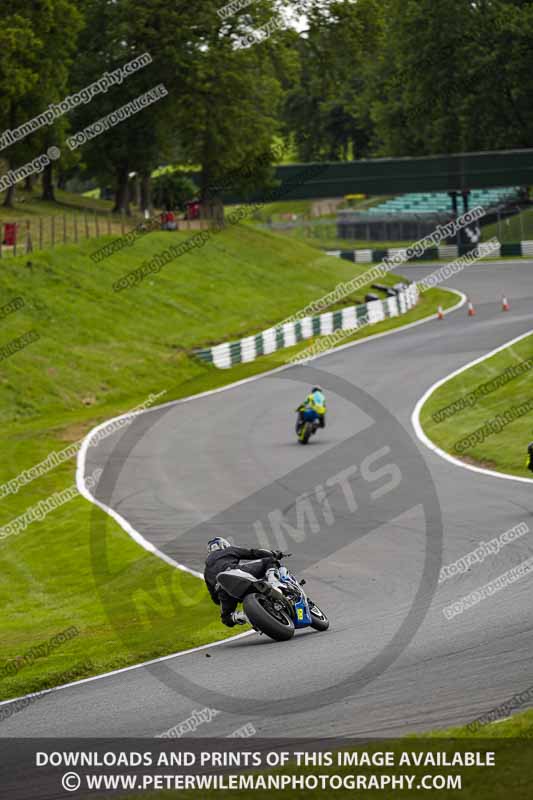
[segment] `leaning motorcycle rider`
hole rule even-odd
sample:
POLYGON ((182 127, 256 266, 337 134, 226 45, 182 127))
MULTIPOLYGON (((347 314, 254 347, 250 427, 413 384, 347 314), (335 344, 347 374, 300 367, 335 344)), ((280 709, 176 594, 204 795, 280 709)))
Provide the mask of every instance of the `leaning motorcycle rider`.
POLYGON ((296 432, 299 433, 307 412, 313 412, 313 416, 318 419, 320 428, 325 428, 326 403, 325 396, 320 386, 314 386, 310 393, 301 405, 296 409, 298 416, 296 428, 296 432))
POLYGON ((244 613, 236 611, 238 600, 232 597, 217 585, 217 578, 220 573, 230 569, 239 568, 257 578, 266 578, 273 586, 279 586, 278 571, 278 561, 282 558, 283 552, 233 546, 228 540, 222 537, 215 537, 208 542, 208 554, 205 565, 204 574, 204 579, 213 602, 221 607, 221 620, 227 627, 232 627, 238 624, 245 624, 249 621, 244 613))

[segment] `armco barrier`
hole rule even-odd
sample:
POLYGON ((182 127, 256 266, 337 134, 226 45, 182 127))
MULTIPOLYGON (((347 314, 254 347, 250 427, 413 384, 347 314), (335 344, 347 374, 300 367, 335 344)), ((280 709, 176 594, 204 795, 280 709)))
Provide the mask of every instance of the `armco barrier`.
MULTIPOLYGON (((474 249, 475 245, 440 245, 439 247, 429 248, 420 255, 407 258, 404 248, 339 250, 328 250, 327 254, 357 263, 381 263, 384 258, 391 257, 395 255, 403 255, 406 262, 416 262, 422 260, 452 260, 464 255, 474 249)), ((501 243, 499 248, 490 253, 490 257, 533 256, 533 241, 527 240, 514 243, 501 243)))
POLYGON ((413 283, 398 292, 396 296, 344 308, 340 310, 285 323, 262 332, 233 342, 228 342, 194 352, 197 357, 220 368, 228 368, 236 364, 253 361, 259 356, 269 354, 284 348, 290 347, 305 339, 330 334, 337 330, 355 329, 370 324, 374 324, 389 318, 404 314, 417 303, 419 295, 417 285, 413 283))

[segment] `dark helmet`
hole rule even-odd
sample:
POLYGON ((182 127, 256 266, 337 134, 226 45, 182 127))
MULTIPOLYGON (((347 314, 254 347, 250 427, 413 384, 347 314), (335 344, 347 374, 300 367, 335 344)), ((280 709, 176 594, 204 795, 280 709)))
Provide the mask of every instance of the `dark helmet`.
POLYGON ((216 537, 208 541, 207 545, 208 553, 212 553, 213 552, 231 547, 231 543, 226 539, 222 537, 216 537))

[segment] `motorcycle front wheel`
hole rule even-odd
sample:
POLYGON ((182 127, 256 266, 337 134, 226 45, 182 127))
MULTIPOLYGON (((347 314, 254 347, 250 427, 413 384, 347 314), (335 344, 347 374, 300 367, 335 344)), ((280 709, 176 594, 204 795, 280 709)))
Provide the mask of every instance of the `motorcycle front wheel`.
POLYGON ((326 631, 329 627, 329 621, 326 615, 322 612, 320 608, 314 604, 309 603, 309 610, 312 618, 311 627, 318 631, 326 631))
POLYGON ((307 444, 312 433, 312 426, 310 422, 305 422, 299 434, 299 440, 301 444, 307 444))
POLYGON ((271 638, 276 641, 285 641, 292 638, 295 631, 294 624, 287 611, 275 607, 273 602, 269 596, 260 594, 247 594, 243 601, 244 610, 249 620, 253 627, 261 631, 271 638))

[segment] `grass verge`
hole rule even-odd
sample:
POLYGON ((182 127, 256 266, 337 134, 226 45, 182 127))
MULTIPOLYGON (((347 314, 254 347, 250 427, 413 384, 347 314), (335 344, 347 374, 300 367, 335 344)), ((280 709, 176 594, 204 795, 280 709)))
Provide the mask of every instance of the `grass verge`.
POLYGON ((428 399, 421 410, 420 420, 423 430, 434 443, 455 457, 494 470, 524 477, 533 477, 525 465, 527 445, 533 438, 531 428, 531 410, 527 413, 522 413, 532 395, 533 376, 531 368, 524 367, 523 362, 533 357, 533 335, 530 335, 451 379, 438 388, 428 399))
MULTIPOLYGON (((338 776, 343 779, 353 775, 367 782, 372 778, 408 776, 413 778, 410 789, 407 784, 393 786, 391 782, 379 791, 378 785, 364 785, 335 789, 315 789, 292 787, 283 788, 276 791, 259 788, 238 790, 202 790, 202 798, 232 798, 265 800, 273 796, 301 800, 337 797, 341 800, 345 798, 378 796, 384 800, 433 796, 469 800, 506 800, 510 792, 516 800, 530 799, 533 774, 531 758, 531 740, 533 736, 533 711, 527 711, 504 721, 487 725, 474 734, 467 727, 455 728, 435 733, 362 743, 358 746, 342 746, 338 739, 333 741, 330 749, 323 745, 319 750, 330 753, 334 766, 298 766, 294 761, 282 770, 257 769, 246 774, 294 777, 302 779, 308 776, 338 776), (415 758, 422 754, 446 754, 450 762, 456 753, 464 754, 469 752, 494 753, 494 766, 465 766, 458 764, 451 766, 416 766, 415 758), (347 766, 341 762, 345 754, 362 751, 377 759, 373 766, 347 766), (392 766, 382 766, 385 752, 392 754, 392 766), (460 778, 460 785, 446 786, 441 781, 460 778)), ((165 791, 165 797, 195 800, 198 796, 198 790, 165 791)), ((272 750, 305 751, 305 746, 283 748, 280 741, 272 741, 272 750)), ((152 800, 162 795, 157 792, 128 795, 128 800, 140 797, 152 800)), ((217 747, 210 743, 204 750, 209 752, 217 747)), ((192 766, 187 772, 195 773, 192 766)), ((238 770, 225 770, 234 774, 238 770)), ((232 749, 239 751, 238 745, 232 749)))
MULTIPOLYGON (((40 338, 0 363, 1 448, 0 485, 84 436, 95 425, 141 404, 151 393, 167 392, 158 402, 195 394, 273 368, 295 353, 288 350, 224 372, 192 358, 191 349, 257 332, 285 317, 367 268, 322 255, 304 245, 241 225, 211 238, 203 248, 186 254, 137 287, 117 294, 111 288, 116 279, 168 245, 168 237, 185 238, 185 233, 153 233, 95 266, 89 256, 102 242, 87 242, 33 255, 31 269, 23 258, 5 260, 0 278, 0 307, 19 296, 25 305, 0 321, 3 346, 34 329, 40 338)), ((138 547, 112 520, 77 495, 21 532, 0 540, 0 585, 2 657, 0 661, 0 698, 7 698, 56 685, 68 669, 80 678, 194 646, 233 634, 219 623, 217 610, 196 578, 174 570, 138 547), (90 532, 93 519, 105 519, 107 527, 107 568, 104 581, 90 532), (79 634, 51 648, 54 637, 74 625, 79 634), (39 656, 28 656, 29 649, 42 644, 39 656)), ((74 484, 75 463, 73 458, 3 498, 0 525, 5 525, 34 505, 74 484)), ((398 326, 434 312, 437 304, 453 305, 457 296, 433 289, 410 314, 364 330, 359 336, 398 326)), ((392 284, 399 276, 386 276, 392 284)))

